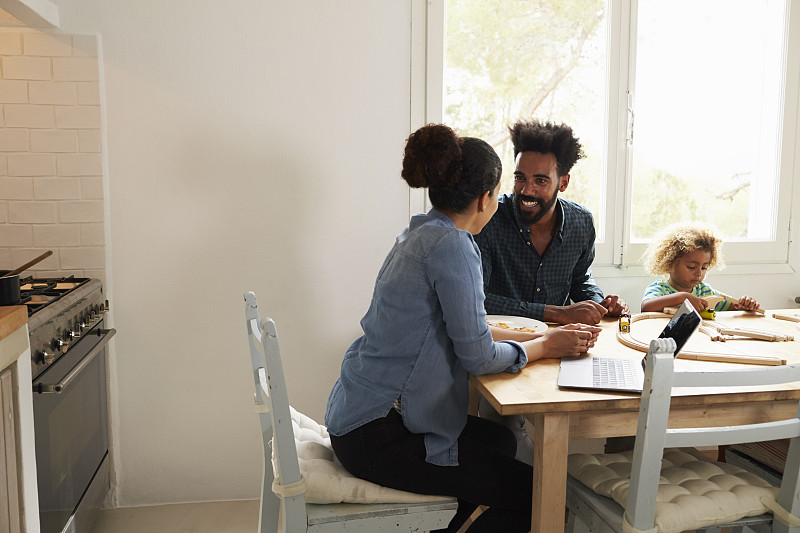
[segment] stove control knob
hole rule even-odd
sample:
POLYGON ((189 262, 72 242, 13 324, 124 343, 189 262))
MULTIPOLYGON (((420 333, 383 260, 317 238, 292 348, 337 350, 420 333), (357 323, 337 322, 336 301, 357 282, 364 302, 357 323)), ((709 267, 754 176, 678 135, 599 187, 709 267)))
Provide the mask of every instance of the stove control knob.
POLYGON ((45 347, 42 351, 40 356, 42 362, 49 365, 50 364, 54 361, 55 357, 55 353, 54 352, 49 350, 45 347))
POLYGON ((62 339, 56 339, 53 341, 54 347, 56 350, 60 350, 62 353, 66 353, 68 350, 70 345, 70 341, 62 339))
POLYGON ((81 334, 82 324, 80 325, 76 324, 75 328, 69 331, 69 335, 70 339, 76 339, 81 337, 81 334))

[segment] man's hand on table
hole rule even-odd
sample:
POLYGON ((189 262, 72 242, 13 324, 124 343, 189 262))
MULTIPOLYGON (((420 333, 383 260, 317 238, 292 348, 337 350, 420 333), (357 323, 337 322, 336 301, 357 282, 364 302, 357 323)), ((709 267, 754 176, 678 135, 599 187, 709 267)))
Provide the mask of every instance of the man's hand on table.
POLYGON ((618 317, 623 313, 628 313, 629 309, 627 303, 622 298, 617 295, 608 294, 600 303, 607 311, 606 317, 618 317))
POLYGON ((545 309, 544 320, 548 322, 555 322, 561 324, 568 324, 579 323, 591 325, 597 324, 608 313, 608 309, 599 303, 589 300, 577 302, 567 306, 547 306, 545 309))

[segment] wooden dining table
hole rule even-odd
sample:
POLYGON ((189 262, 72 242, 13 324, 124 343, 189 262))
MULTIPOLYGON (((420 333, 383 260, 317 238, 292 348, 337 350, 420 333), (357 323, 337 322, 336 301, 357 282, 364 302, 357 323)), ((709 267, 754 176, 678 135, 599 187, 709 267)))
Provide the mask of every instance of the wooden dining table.
MULTIPOLYGON (((535 533, 558 533, 564 530, 568 446, 572 439, 600 439, 609 437, 635 435, 640 398, 639 394, 558 388, 559 359, 545 359, 532 362, 516 374, 505 373, 470 377, 471 383, 501 415, 524 415, 533 426, 534 457, 531 531, 535 533)), ((670 427, 697 427, 713 420, 713 425, 738 425, 795 416, 800 398, 800 382, 787 385, 766 387, 691 389, 674 389, 669 421, 670 427)), ((741 311, 717 312, 715 322, 728 327, 779 333, 792 340, 770 341, 733 337, 721 342, 699 331, 690 338, 682 350, 694 352, 772 356, 784 359, 789 363, 800 362, 800 323, 771 317, 773 313, 800 317, 800 309, 783 309, 760 314, 741 311)), ((603 329, 589 355, 641 359, 646 353, 624 345, 617 339, 618 319, 605 319, 599 324, 603 329)), ((665 317, 632 322, 630 337, 646 345, 659 334, 667 321, 665 317)), ((678 358, 675 369, 704 367, 715 370, 747 366, 730 363, 686 360, 678 358)))

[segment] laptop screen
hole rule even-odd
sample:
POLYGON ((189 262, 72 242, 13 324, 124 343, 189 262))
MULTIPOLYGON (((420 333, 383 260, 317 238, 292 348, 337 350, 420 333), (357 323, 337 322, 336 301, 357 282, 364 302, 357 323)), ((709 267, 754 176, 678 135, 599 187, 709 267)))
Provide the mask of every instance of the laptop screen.
POLYGON ((674 339, 676 346, 675 356, 680 351, 688 339, 695 331, 703 320, 699 314, 689 302, 688 298, 681 305, 659 336, 659 338, 670 338, 674 339))

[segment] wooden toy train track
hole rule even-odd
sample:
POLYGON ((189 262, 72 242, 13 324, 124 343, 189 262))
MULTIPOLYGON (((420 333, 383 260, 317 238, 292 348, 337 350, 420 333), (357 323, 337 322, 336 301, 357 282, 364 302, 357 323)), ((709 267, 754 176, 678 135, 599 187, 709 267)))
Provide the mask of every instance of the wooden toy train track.
MULTIPOLYGON (((695 360, 773 366, 786 364, 786 360, 778 357, 736 354, 730 353, 713 353, 682 350, 676 358, 695 360)), ((617 338, 620 343, 630 348, 643 352, 648 352, 649 342, 644 342, 633 337, 631 333, 634 323, 643 320, 657 318, 671 318, 672 314, 657 312, 647 312, 630 316, 630 326, 626 331, 617 331, 617 338)), ((746 335, 750 338, 758 338, 762 340, 785 341, 792 340, 794 338, 773 333, 773 338, 764 338, 746 335), (777 338, 778 336, 787 338, 777 338)), ((727 329, 724 331, 735 332, 754 332, 754 330, 727 329)), ((718 327, 705 320, 702 327, 711 328, 718 327)), ((770 332, 756 332, 760 335, 765 336, 770 332)))

